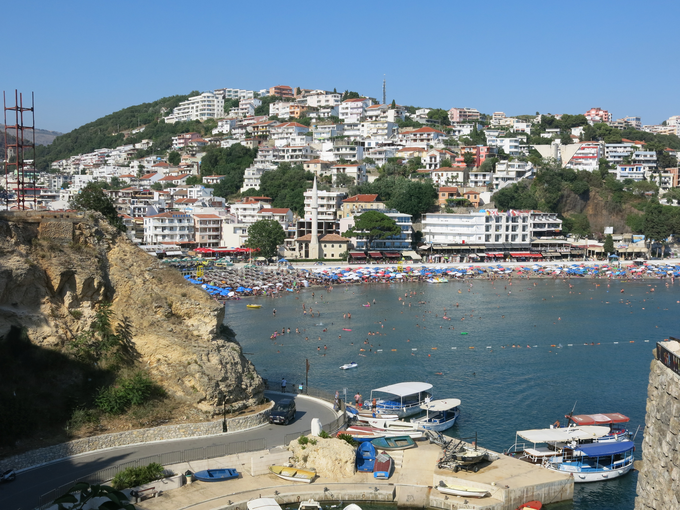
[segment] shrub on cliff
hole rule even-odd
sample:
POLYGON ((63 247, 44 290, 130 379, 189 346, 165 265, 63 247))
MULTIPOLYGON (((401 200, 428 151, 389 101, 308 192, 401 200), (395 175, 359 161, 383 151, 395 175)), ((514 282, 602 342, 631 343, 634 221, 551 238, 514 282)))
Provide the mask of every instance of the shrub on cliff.
POLYGON ((156 397, 164 395, 163 389, 157 385, 143 372, 139 371, 128 377, 123 377, 118 380, 115 385, 101 389, 98 394, 95 400, 97 407, 105 413, 114 415, 121 414, 133 406, 139 406, 156 397))

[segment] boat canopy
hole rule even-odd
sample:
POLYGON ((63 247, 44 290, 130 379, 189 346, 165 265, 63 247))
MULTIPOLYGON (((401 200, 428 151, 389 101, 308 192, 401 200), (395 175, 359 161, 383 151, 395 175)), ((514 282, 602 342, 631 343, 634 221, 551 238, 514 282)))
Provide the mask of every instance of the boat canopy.
POLYGON ((624 423, 629 421, 629 418, 619 413, 609 413, 605 414, 574 415, 566 415, 567 419, 573 422, 577 425, 601 425, 619 423, 624 423))
POLYGON ((575 440, 595 439, 609 434, 609 428, 601 426, 580 426, 578 427, 557 428, 549 429, 535 429, 522 431, 518 431, 517 435, 524 439, 533 443, 566 443, 575 440))
POLYGON ((275 499, 271 498, 259 498, 247 502, 247 506, 248 510, 281 510, 280 506, 275 499))
POLYGON ((371 390, 374 392, 383 392, 392 394, 401 397, 417 394, 432 389, 432 385, 428 383, 418 382, 403 382, 371 390))
POLYGON ((421 405, 420 408, 424 410, 431 411, 446 411, 452 409, 461 405, 461 400, 457 399, 443 399, 441 400, 435 400, 421 405))
POLYGON ((585 456, 591 457, 608 456, 624 453, 633 449, 634 447, 634 442, 629 440, 622 441, 617 441, 597 443, 593 443, 581 445, 573 451, 582 453, 585 456))

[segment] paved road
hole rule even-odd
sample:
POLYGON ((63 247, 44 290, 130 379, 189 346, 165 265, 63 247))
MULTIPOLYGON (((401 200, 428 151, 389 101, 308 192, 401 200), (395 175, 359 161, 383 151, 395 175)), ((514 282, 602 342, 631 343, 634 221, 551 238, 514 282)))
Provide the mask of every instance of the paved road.
MULTIPOLYGON (((73 480, 113 465, 157 454, 193 448, 198 448, 265 438, 267 449, 283 444, 285 435, 304 431, 310 428, 312 418, 319 418, 323 424, 334 420, 336 415, 330 408, 316 400, 305 398, 296 398, 296 420, 287 426, 269 425, 246 431, 216 436, 149 443, 92 452, 28 470, 19 474, 14 482, 0 485, 0 510, 29 510, 35 508, 40 496, 73 480)), ((283 394, 267 391, 266 396, 275 401, 283 398, 283 394)))

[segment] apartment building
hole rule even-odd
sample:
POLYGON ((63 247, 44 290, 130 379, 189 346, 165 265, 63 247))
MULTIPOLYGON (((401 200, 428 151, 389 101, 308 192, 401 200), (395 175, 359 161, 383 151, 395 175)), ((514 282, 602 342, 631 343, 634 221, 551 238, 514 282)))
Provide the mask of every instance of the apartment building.
POLYGON ((219 247, 221 244, 221 235, 223 218, 215 214, 193 214, 195 241, 198 247, 219 247))
POLYGON ((337 181, 337 177, 342 174, 346 175, 352 178, 355 184, 361 184, 367 182, 367 177, 365 165, 357 163, 358 164, 337 164, 332 166, 330 170, 334 185, 337 181))
POLYGON ((280 85, 269 88, 269 95, 282 97, 289 98, 294 98, 294 94, 293 89, 289 86, 283 85, 280 85))
POLYGON ((422 147, 426 148, 432 145, 439 140, 444 138, 446 135, 441 131, 431 127, 423 127, 418 129, 402 132, 399 136, 405 143, 408 147, 422 147))
MULTIPOLYGON (((379 211, 394 220, 397 225, 401 230, 400 234, 382 239, 373 240, 370 244, 365 239, 353 238, 355 249, 361 252, 368 252, 373 258, 397 258, 401 257, 401 252, 411 250, 413 229, 412 226, 412 216, 393 210, 386 209, 379 211)), ((341 220, 341 232, 344 232, 354 225, 354 217, 357 216, 370 209, 363 209, 358 211, 352 217, 341 220)))
POLYGON ((275 116, 281 119, 289 119, 291 116, 291 107, 293 103, 281 101, 280 102, 270 103, 269 108, 269 116, 275 116))
POLYGON ((455 155, 449 151, 445 150, 431 149, 421 159, 423 168, 428 170, 432 170, 439 169, 443 161, 448 160, 452 164, 455 159, 455 155))
POLYGON ((367 108, 372 105, 372 100, 368 98, 358 98, 354 99, 348 99, 341 103, 339 109, 339 117, 346 122, 360 122, 365 113, 367 108))
POLYGON ((235 223, 250 225, 254 223, 258 220, 258 212, 262 209, 269 208, 273 198, 267 197, 259 196, 257 197, 246 197, 239 202, 230 205, 230 211, 235 217, 235 223))
POLYGON ((282 227, 286 231, 293 226, 293 218, 294 220, 293 212, 288 208, 274 208, 268 207, 260 209, 257 213, 257 220, 270 219, 277 221, 282 227))
POLYGON ((459 188, 455 187, 443 186, 438 188, 438 205, 441 207, 447 205, 447 201, 450 199, 460 198, 459 188))
POLYGON ((285 140, 307 134, 309 131, 308 127, 295 122, 288 122, 271 126, 269 129, 269 134, 273 140, 285 140))
MULTIPOLYGON (((346 195, 342 192, 328 191, 321 190, 317 192, 318 196, 318 220, 326 222, 336 222, 339 218, 343 200, 346 195)), ((305 221, 311 221, 312 217, 312 192, 311 189, 304 192, 304 217, 305 221)))
POLYGON ((499 190, 509 185, 516 183, 523 179, 533 177, 535 174, 535 169, 530 162, 502 160, 504 161, 498 161, 493 176, 493 186, 494 190, 499 190))
POLYGON ((448 112, 449 119, 451 123, 465 122, 479 120, 481 116, 480 112, 478 110, 471 108, 451 108, 448 112))
POLYGON ((196 120, 203 121, 209 118, 220 118, 224 117, 224 98, 212 92, 205 92, 201 94, 190 98, 186 101, 182 102, 174 109, 172 114, 164 118, 166 123, 174 123, 180 121, 187 121, 196 120))
POLYGON ((398 128, 396 123, 385 120, 374 120, 370 121, 361 122, 360 128, 361 136, 368 141, 386 141, 392 138, 397 133, 398 128))
POLYGON ((376 210, 383 211, 387 208, 384 203, 378 200, 378 194, 361 194, 360 195, 356 195, 347 198, 342 201, 341 218, 349 218, 360 212, 358 211, 369 210, 376 210))
POLYGON ((612 116, 609 112, 598 107, 599 108, 592 108, 585 113, 584 115, 590 123, 603 122, 608 123, 612 121, 612 116))
POLYGON ((464 155, 468 153, 474 155, 474 160, 473 167, 480 167, 487 159, 496 155, 496 148, 485 146, 461 146, 459 151, 460 155, 456 157, 454 166, 461 167, 466 167, 464 155))
POLYGON ((315 142, 329 140, 336 137, 344 135, 344 124, 335 124, 317 125, 319 124, 313 126, 313 137, 315 142))
POLYGON ((363 160, 363 147, 359 145, 334 145, 332 150, 334 159, 336 162, 342 159, 346 161, 358 161, 363 160))
POLYGON ((338 106, 342 103, 342 98, 341 94, 333 93, 326 93, 324 94, 316 94, 310 95, 306 97, 306 102, 307 106, 315 108, 332 107, 338 106))
POLYGON ((591 172, 599 168, 599 160, 602 154, 602 147, 600 143, 596 142, 587 142, 579 144, 580 146, 564 166, 576 170, 585 170, 591 172))
POLYGON ((243 100, 256 98, 255 97, 256 92, 251 90, 228 88, 221 89, 217 89, 214 91, 215 95, 220 96, 224 99, 232 100, 233 99, 243 100))
POLYGON ((189 243, 194 241, 194 221, 191 215, 178 212, 166 212, 155 215, 144 217, 144 244, 174 244, 189 243))

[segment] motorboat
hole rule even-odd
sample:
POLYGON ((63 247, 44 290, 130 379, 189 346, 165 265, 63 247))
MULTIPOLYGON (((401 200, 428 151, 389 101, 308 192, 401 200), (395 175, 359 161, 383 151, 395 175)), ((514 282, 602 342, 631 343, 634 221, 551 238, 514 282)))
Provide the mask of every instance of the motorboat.
POLYGON ((250 309, 258 309, 262 307, 262 305, 258 304, 249 304, 245 306, 250 309))
POLYGON ((602 413, 598 414, 576 415, 566 415, 568 427, 581 426, 609 426, 609 434, 596 439, 596 442, 618 441, 624 439, 630 439, 630 431, 619 424, 630 422, 629 418, 619 413, 602 413))
POLYGON ((575 483, 609 480, 619 477, 627 473, 633 468, 634 454, 634 442, 630 440, 599 442, 565 447, 560 454, 544 460, 543 467, 556 472, 572 474, 575 483))
POLYGON ((271 498, 258 498, 248 501, 246 504, 247 510, 281 510, 280 506, 275 499, 271 498))
POLYGON ((322 506, 321 505, 318 501, 311 499, 305 501, 301 501, 298 510, 322 510, 322 506))
POLYGON ((442 400, 436 400, 428 402, 420 406, 426 413, 425 417, 412 418, 410 423, 415 423, 422 429, 440 432, 452 428, 460 413, 459 407, 462 402, 458 399, 444 399, 442 400))
POLYGON ((416 446, 415 441, 410 436, 404 435, 406 436, 401 436, 377 438, 370 442, 379 450, 403 450, 412 448, 416 446))
POLYGON ((355 362, 349 362, 351 363, 347 363, 341 366, 340 365, 340 369, 346 370, 359 367, 357 366, 359 365, 355 362))
POLYGON ((441 480, 436 488, 438 491, 444 494, 457 496, 462 497, 481 498, 486 497, 490 495, 489 491, 483 489, 470 487, 460 486, 447 485, 441 480))
POLYGON ((359 445, 356 454, 356 465, 357 471, 364 472, 372 472, 374 471, 376 456, 376 448, 369 442, 364 442, 359 445))
POLYGON ((376 456, 374 466, 373 475, 375 479, 385 480, 389 479, 393 471, 394 463, 392 458, 389 454, 385 452, 381 452, 376 456))
POLYGON ((375 389, 371 391, 370 401, 375 400, 374 411, 381 414, 396 414, 401 418, 407 417, 421 412, 420 405, 426 402, 426 399, 432 399, 432 384, 421 382, 403 382, 375 389), (389 395, 388 397, 380 398, 376 394, 385 394, 389 395))
POLYGON ((228 468, 224 469, 212 469, 199 471, 193 474, 197 480, 207 482, 213 482, 224 481, 234 479, 239 477, 239 472, 235 469, 228 468))
POLYGON ((562 448, 568 444, 580 444, 591 443, 609 433, 609 427, 599 426, 580 426, 576 427, 537 429, 526 430, 517 432, 515 442, 509 449, 504 452, 506 455, 517 456, 522 460, 539 465, 546 459, 560 453, 562 448), (527 442, 521 442, 518 437, 527 442))
POLYGON ((271 473, 285 480, 306 483, 311 483, 316 476, 316 472, 292 467, 272 465, 269 469, 271 473))

